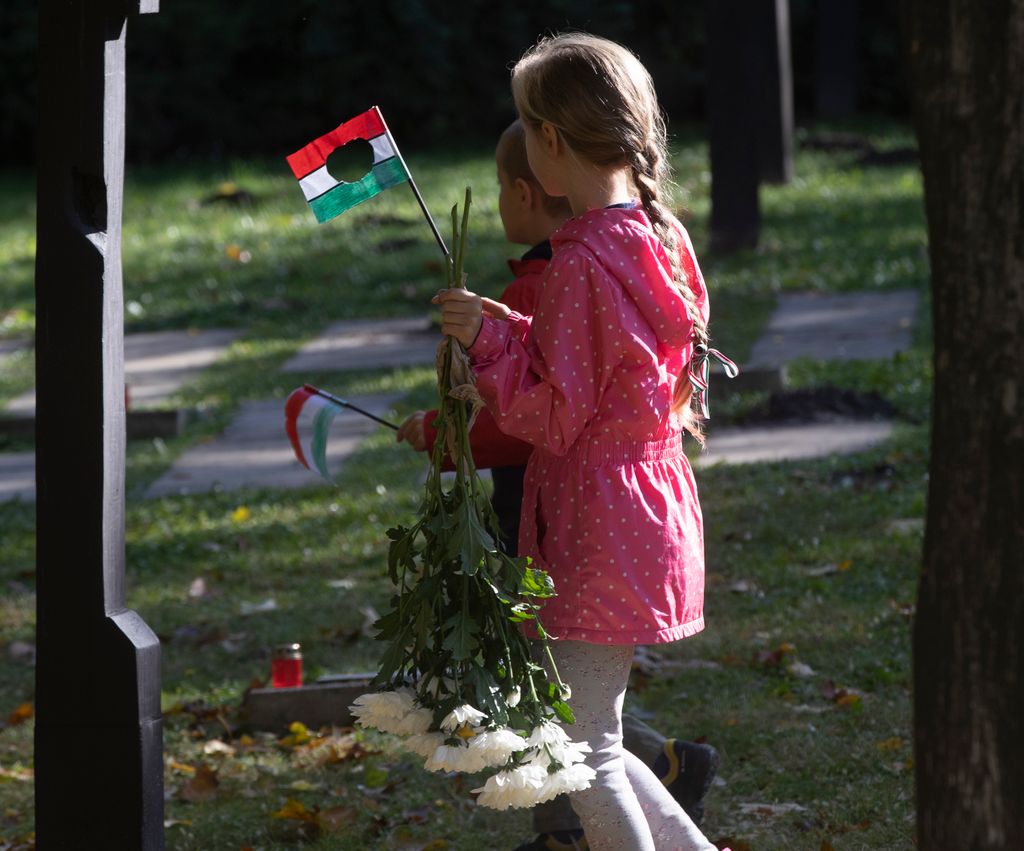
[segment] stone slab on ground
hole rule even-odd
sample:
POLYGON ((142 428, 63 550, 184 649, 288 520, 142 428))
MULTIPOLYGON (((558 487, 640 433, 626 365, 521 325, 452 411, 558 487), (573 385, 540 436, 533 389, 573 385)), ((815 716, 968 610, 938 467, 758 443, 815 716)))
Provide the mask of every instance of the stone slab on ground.
POLYGON ((694 467, 705 467, 721 464, 732 465, 810 459, 863 451, 888 439, 893 429, 892 421, 846 421, 835 422, 739 428, 725 428, 708 432, 707 448, 694 461, 694 467))
POLYGON ((888 292, 863 292, 843 294, 809 293, 785 293, 780 295, 776 309, 752 351, 747 368, 765 368, 782 366, 801 356, 821 360, 886 359, 910 346, 912 328, 918 308, 918 294, 913 289, 888 292))
POLYGON ((14 499, 35 500, 35 452, 0 453, 0 502, 8 501, 14 499))
MULTIPOLYGON (((302 467, 295 458, 284 429, 284 399, 272 399, 245 403, 224 432, 215 438, 187 449, 163 475, 150 486, 146 493, 147 497, 208 492, 212 490, 236 490, 243 487, 298 488, 322 482, 318 475, 302 467)), ((352 452, 366 436, 384 427, 349 410, 334 417, 327 445, 327 458, 332 470, 352 452)), ((384 416, 401 394, 386 394, 351 398, 347 400, 378 416, 384 416)))
POLYGON ((351 726, 355 720, 348 709, 355 699, 371 690, 370 684, 376 673, 342 675, 323 679, 314 683, 292 688, 265 688, 251 689, 247 692, 241 708, 241 723, 254 729, 286 733, 291 723, 298 721, 313 729, 328 726, 351 726))
MULTIPOLYGON (((235 329, 205 329, 194 331, 161 331, 129 334, 125 336, 125 379, 128 389, 130 410, 152 408, 162 404, 188 381, 194 378, 204 369, 216 361, 241 332, 235 329)), ((30 390, 11 401, 4 410, 5 414, 33 416, 35 408, 35 390, 30 390)))
POLYGON ((434 364, 436 349, 442 338, 439 330, 431 325, 427 317, 375 320, 345 320, 331 324, 319 335, 308 343, 281 368, 285 373, 317 373, 361 369, 434 364))

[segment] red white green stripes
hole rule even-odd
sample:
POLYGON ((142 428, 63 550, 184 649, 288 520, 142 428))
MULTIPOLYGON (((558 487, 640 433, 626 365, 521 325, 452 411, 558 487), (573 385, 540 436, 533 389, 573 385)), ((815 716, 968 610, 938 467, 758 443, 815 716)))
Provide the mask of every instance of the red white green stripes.
POLYGON ((305 386, 292 392, 286 401, 285 412, 285 429, 298 461, 308 469, 315 469, 325 478, 332 482, 327 463, 326 452, 328 433, 333 417, 344 409, 305 386))
POLYGON ((374 106, 369 110, 351 119, 286 158, 318 222, 323 223, 390 187, 409 180, 410 176, 394 144, 378 108, 374 106), (331 176, 326 167, 327 157, 336 149, 356 139, 365 139, 373 149, 373 163, 371 171, 355 182, 340 181, 331 176))

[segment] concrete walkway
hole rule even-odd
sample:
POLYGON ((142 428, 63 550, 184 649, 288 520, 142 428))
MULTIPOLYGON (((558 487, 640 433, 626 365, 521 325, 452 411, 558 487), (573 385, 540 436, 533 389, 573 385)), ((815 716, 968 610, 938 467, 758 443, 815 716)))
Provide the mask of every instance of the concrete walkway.
POLYGON ((914 291, 879 292, 837 294, 805 293, 780 294, 776 309, 762 335, 753 348, 748 367, 755 368, 780 367, 800 357, 808 357, 819 360, 887 359, 910 346, 910 335, 918 307, 918 294, 914 291))
MULTIPOLYGON (((917 293, 907 291, 889 293, 817 294, 783 294, 763 335, 753 349, 749 367, 773 369, 801 356, 830 360, 887 358, 910 345, 910 332, 917 310, 917 293)), ((221 436, 185 451, 168 471, 147 490, 147 497, 255 487, 291 488, 312 485, 319 479, 296 462, 283 431, 283 398, 247 403, 221 436)), ((423 316, 409 319, 351 320, 334 323, 282 367, 282 372, 296 376, 346 370, 433 364, 439 334, 423 316)), ((863 450, 890 437, 891 422, 850 421, 744 428, 709 429, 709 449, 698 458, 697 465, 740 464, 818 457, 863 450)), ((140 405, 158 404, 213 362, 236 335, 231 331, 206 331, 193 334, 174 332, 130 336, 125 343, 133 401, 140 405)), ((0 500, 33 497, 34 460, 31 453, 0 453, 0 500)), ((355 450, 361 440, 380 426, 358 415, 349 413, 336 417, 328 454, 333 469, 355 450)), ((351 401, 383 416, 397 398, 385 394, 351 401)), ((711 393, 721 392, 726 380, 716 375, 711 393)), ((30 394, 15 407, 31 411, 30 394)))
POLYGON ((695 459, 694 466, 699 468, 724 464, 732 465, 818 458, 836 454, 847 454, 865 450, 889 438, 893 428, 892 422, 849 421, 786 426, 769 426, 753 428, 738 428, 708 429, 707 449, 695 459))
MULTIPOLYGON (((130 406, 132 410, 159 407, 188 382, 194 380, 202 370, 214 363, 241 333, 235 329, 206 329, 194 331, 166 331, 131 334, 125 336, 125 376, 130 406)), ((32 416, 35 409, 35 390, 30 390, 13 399, 3 410, 3 414, 32 416)))
POLYGON ((436 350, 441 338, 439 331, 431 327, 427 317, 377 320, 347 320, 334 323, 326 328, 323 333, 305 345, 296 356, 284 364, 282 371, 286 373, 316 373, 362 369, 423 365, 434 363, 436 350))

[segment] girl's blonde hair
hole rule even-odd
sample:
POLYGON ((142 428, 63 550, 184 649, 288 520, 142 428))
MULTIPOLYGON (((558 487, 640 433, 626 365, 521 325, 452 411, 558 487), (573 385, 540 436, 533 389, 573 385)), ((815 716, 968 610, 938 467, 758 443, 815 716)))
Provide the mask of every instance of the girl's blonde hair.
MULTIPOLYGON (((521 120, 536 128, 544 121, 556 128, 566 145, 577 155, 595 166, 628 167, 642 206, 669 257, 675 283, 685 301, 695 329, 696 344, 708 345, 708 332, 680 259, 677 220, 665 203, 671 173, 667 155, 665 123, 649 73, 633 53, 617 43, 584 33, 570 33, 542 39, 525 53, 512 70, 512 92, 521 120)), ((693 392, 686 369, 676 380, 672 408, 683 413, 685 428, 704 443, 696 413, 688 406, 693 392)))

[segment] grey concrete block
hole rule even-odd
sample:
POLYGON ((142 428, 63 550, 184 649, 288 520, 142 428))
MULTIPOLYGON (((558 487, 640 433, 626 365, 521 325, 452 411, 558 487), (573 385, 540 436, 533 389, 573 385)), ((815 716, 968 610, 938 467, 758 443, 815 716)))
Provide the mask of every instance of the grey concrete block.
POLYGON ((375 673, 358 673, 333 677, 296 688, 268 688, 252 689, 247 692, 241 708, 241 723, 255 729, 279 732, 285 732, 291 723, 298 721, 312 728, 327 726, 351 726, 354 720, 348 708, 357 697, 371 690, 370 683, 375 673))

